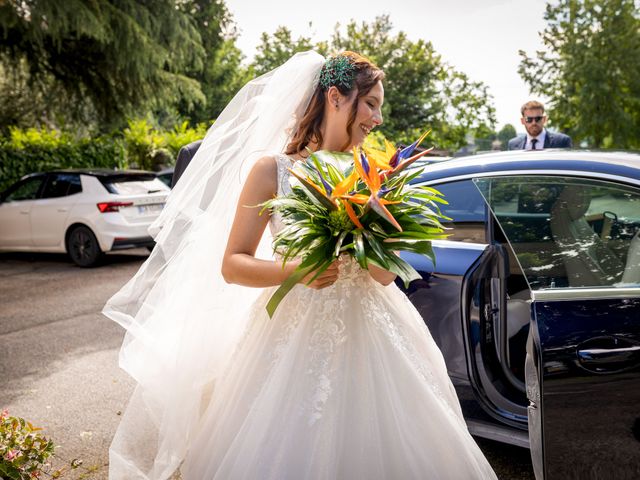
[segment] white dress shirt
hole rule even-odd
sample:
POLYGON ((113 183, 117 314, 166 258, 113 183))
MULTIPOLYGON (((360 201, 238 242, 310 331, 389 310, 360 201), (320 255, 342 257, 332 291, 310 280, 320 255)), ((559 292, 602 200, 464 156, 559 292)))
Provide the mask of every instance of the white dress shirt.
POLYGON ((528 133, 525 135, 527 136, 524 150, 532 150, 532 144, 531 140, 535 138, 537 141, 535 150, 541 150, 544 148, 544 144, 546 135, 546 129, 543 129, 541 133, 537 137, 533 137, 528 133))

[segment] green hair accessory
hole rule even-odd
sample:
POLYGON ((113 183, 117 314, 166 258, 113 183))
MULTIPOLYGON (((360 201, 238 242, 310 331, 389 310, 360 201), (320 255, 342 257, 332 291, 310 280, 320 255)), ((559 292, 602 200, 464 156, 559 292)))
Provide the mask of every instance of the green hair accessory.
POLYGON ((319 83, 323 90, 327 90, 332 86, 341 87, 347 90, 351 90, 354 80, 356 67, 352 60, 348 57, 343 55, 338 55, 328 59, 320 72, 319 83))

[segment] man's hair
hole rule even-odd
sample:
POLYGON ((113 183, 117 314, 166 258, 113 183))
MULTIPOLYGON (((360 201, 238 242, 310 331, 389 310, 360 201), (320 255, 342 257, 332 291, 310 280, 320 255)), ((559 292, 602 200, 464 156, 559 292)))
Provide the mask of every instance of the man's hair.
POLYGON ((537 101, 533 100, 534 101, 529 101, 522 105, 521 110, 521 114, 524 118, 524 114, 525 110, 538 109, 542 110, 543 115, 545 110, 543 104, 537 101))

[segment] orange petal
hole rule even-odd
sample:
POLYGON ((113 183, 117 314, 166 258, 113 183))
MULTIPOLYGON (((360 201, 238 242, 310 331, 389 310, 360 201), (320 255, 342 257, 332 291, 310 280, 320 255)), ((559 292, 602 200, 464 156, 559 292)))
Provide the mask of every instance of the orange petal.
POLYGON ((350 175, 336 185, 333 190, 332 195, 335 198, 340 197, 349 191, 355 184, 358 178, 358 172, 354 168, 350 175))
POLYGON ((370 183, 369 178, 365 171, 363 166, 360 160, 358 151, 356 147, 353 148, 354 163, 355 169, 360 177, 367 186, 370 187, 370 183))
POLYGON ((344 201, 343 204, 347 213, 349 217, 356 227, 361 228, 363 228, 363 226, 359 220, 355 212, 351 206, 348 201, 344 201))
POLYGON ((381 183, 377 166, 372 160, 368 158, 370 169, 369 167, 370 186, 372 193, 376 193, 380 190, 381 183))
POLYGON ((369 196, 367 195, 359 194, 356 194, 352 195, 343 195, 339 198, 346 199, 347 199, 355 203, 360 204, 364 204, 369 200, 369 196))
POLYGON ((416 147, 418 147, 426 137, 427 136, 431 133, 432 129, 429 129, 425 131, 418 140, 416 147))
POLYGON ((381 151, 369 149, 362 147, 368 159, 374 160, 378 168, 385 170, 391 169, 391 166, 389 164, 390 157, 388 157, 386 153, 381 151))
POLYGON ((386 154, 389 160, 392 158, 396 151, 396 147, 390 142, 385 138, 384 140, 386 152, 386 154))

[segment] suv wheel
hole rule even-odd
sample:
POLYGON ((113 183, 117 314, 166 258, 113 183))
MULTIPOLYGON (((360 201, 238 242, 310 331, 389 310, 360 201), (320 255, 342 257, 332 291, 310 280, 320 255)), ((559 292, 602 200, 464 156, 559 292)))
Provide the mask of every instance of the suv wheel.
POLYGON ((89 228, 84 226, 77 226, 70 233, 67 240, 67 251, 74 263, 82 267, 91 267, 96 265, 102 257, 102 252, 95 236, 89 228))

